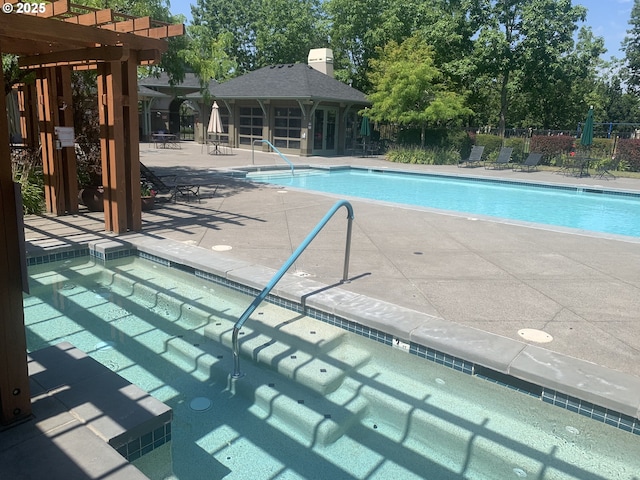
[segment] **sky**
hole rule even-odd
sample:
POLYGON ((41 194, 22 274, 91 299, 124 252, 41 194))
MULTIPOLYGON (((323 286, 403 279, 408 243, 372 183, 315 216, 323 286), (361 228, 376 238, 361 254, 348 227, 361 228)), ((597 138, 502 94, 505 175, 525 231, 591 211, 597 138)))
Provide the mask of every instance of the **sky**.
MULTIPOLYGON (((595 34, 604 38, 607 51, 604 55, 603 58, 608 60, 612 55, 621 58, 625 55, 620 50, 620 45, 625 36, 628 29, 631 10, 633 6, 633 0, 573 0, 574 5, 582 5, 588 9, 585 25, 590 26, 595 34)), ((170 9, 173 14, 181 13, 186 16, 189 23, 191 19, 191 0, 170 0, 171 7, 170 9)))

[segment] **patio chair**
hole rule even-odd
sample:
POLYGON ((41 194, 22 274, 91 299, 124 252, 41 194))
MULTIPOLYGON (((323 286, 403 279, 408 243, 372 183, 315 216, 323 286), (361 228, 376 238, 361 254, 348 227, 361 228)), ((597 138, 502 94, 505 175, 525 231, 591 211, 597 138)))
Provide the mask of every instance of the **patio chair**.
POLYGON ((482 155, 484 150, 484 146, 473 146, 468 158, 462 160, 458 163, 458 167, 467 166, 465 167, 474 166, 479 166, 482 159, 482 155))
POLYGON ((526 166, 526 171, 537 170, 537 167, 543 155, 539 153, 529 153, 528 157, 527 157, 523 163, 515 165, 513 168, 513 171, 518 171, 516 170, 524 171, 526 166))
POLYGON ((619 165, 619 160, 615 159, 611 160, 598 165, 596 171, 595 178, 603 178, 608 180, 610 178, 614 179, 617 177, 611 172, 617 170, 619 165))
POLYGON ((502 169, 503 167, 507 167, 511 161, 511 156, 513 151, 513 147, 502 147, 496 160, 494 161, 485 161, 484 164, 485 169, 494 168, 498 169, 502 169))

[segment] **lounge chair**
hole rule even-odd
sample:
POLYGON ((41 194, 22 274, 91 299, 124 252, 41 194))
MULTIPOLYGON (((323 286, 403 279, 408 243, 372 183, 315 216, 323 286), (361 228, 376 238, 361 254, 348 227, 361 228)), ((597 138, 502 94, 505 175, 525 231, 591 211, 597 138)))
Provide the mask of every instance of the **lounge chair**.
POLYGON ((484 150, 484 146, 473 146, 468 158, 462 160, 458 163, 458 167, 467 166, 479 166, 482 160, 482 155, 484 150))
POLYGON ((539 163, 543 155, 539 153, 530 153, 523 163, 515 165, 513 168, 513 171, 518 171, 516 170, 524 171, 526 166, 526 171, 536 170, 539 163))
POLYGON ((141 162, 140 163, 140 177, 142 181, 151 186, 160 194, 169 194, 169 200, 175 200, 176 195, 178 190, 177 185, 177 175, 158 176, 141 162), (162 179, 167 179, 166 182, 162 179))
MULTIPOLYGON (((166 194, 169 196, 163 200, 176 202, 178 196, 185 198, 188 203, 192 198, 200 202, 200 187, 209 185, 206 183, 199 182, 195 180, 189 181, 180 181, 176 175, 158 176, 147 167, 140 161, 140 173, 141 181, 152 187, 159 194, 166 194)), ((210 195, 214 197, 219 185, 215 185, 213 193, 210 195)))
POLYGON ((494 161, 485 161, 484 164, 485 169, 494 168, 500 169, 508 166, 511 161, 511 156, 513 151, 513 147, 502 147, 496 160, 494 161))
POLYGON ((616 176, 610 171, 617 171, 619 164, 619 160, 614 158, 610 161, 607 161, 597 166, 595 178, 603 178, 608 180, 608 176, 615 180, 616 176))

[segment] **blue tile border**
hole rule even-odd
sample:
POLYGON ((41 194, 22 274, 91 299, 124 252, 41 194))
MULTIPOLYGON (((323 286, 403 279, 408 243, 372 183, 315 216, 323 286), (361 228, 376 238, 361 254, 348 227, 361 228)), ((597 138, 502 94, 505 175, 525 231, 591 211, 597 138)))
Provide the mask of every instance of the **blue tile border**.
MULTIPOLYGON (((514 377, 422 345, 411 342, 408 353, 418 357, 491 382, 539 399, 546 403, 590 418, 594 420, 640 436, 640 419, 626 415, 562 393, 514 377)), ((394 346, 394 336, 329 313, 269 294, 265 300, 276 305, 299 313, 389 346, 394 346)), ((256 289, 210 273, 196 269, 153 255, 138 251, 135 247, 117 249, 106 254, 106 261, 113 259, 134 256, 169 267, 192 273, 195 277, 221 285, 254 297, 261 292, 256 289)), ((71 258, 76 258, 90 255, 95 258, 104 259, 104 255, 100 256, 94 255, 88 247, 27 258, 28 266, 54 262, 71 258)), ((143 445, 142 436, 137 443, 132 443, 116 448, 128 461, 138 458, 149 451, 148 444, 143 445)), ((154 434, 153 443, 154 449, 170 440, 170 423, 169 431, 157 439, 154 434)))
POLYGON ((90 255, 90 251, 88 247, 83 247, 81 248, 76 248, 62 251, 58 250, 55 252, 39 255, 29 256, 27 259, 27 266, 39 265, 56 262, 88 256, 90 255))
POLYGON ((146 433, 141 436, 115 448, 117 452, 129 461, 134 461, 161 446, 167 443, 171 440, 171 422, 169 422, 156 428, 152 431, 146 433))

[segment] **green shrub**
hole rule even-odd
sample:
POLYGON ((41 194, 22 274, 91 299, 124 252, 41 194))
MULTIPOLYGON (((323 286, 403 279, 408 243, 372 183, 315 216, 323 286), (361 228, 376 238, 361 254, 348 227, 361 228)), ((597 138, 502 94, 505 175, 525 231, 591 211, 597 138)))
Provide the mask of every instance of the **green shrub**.
POLYGON ((512 137, 504 139, 504 147, 509 147, 513 148, 512 157, 511 156, 512 162, 518 163, 522 163, 526 157, 525 148, 525 138, 521 137, 512 137))
POLYGON ((484 150, 483 154, 487 159, 491 159, 495 156, 497 159, 497 155, 502 146, 503 140, 501 137, 495 135, 485 134, 477 134, 475 137, 475 145, 484 146, 484 150))
POLYGON ((431 148, 403 147, 392 147, 386 154, 389 161, 397 163, 435 165, 448 165, 457 164, 461 158, 459 151, 453 148, 431 148))
POLYGON ((575 138, 568 135, 556 135, 552 136, 539 135, 531 137, 529 152, 543 153, 544 164, 556 164, 560 161, 559 158, 571 152, 574 147, 575 138))
POLYGON ((13 181, 20 183, 24 214, 39 214, 43 212, 45 207, 44 194, 44 180, 41 165, 41 158, 38 150, 22 149, 24 150, 16 150, 11 152, 12 169, 13 181))
POLYGON ((616 156, 620 159, 621 163, 624 162, 629 171, 640 172, 640 139, 619 139, 616 149, 616 156))

